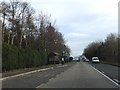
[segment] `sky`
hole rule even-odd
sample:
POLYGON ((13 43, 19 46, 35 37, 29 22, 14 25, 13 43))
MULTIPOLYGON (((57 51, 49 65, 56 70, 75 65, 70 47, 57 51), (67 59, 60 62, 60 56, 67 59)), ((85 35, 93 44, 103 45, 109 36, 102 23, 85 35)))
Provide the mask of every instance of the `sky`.
POLYGON ((118 1, 120 1, 120 0, 19 0, 22 1, 26 1, 31 4, 31 5, 36 11, 36 13, 40 13, 42 10, 44 13, 51 14, 51 19, 52 21, 56 20, 56 24, 59 31, 63 34, 66 41, 66 44, 70 47, 72 56, 77 56, 82 54, 84 49, 90 43, 94 41, 104 40, 108 34, 113 33, 118 33, 118 1))

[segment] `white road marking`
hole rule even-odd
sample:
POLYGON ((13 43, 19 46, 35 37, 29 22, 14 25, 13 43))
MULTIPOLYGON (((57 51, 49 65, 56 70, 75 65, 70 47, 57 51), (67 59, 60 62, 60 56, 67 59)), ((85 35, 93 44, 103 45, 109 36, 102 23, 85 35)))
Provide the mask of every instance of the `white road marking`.
POLYGON ((120 83, 120 81, 116 79, 112 79, 114 80, 118 83, 120 83))
MULTIPOLYGON (((52 69, 54 69, 54 67, 49 67, 51 68, 47 68, 36 70, 32 71, 19 74, 15 75, 2 78, 0 78, 0 81, 11 78, 17 77, 29 74, 37 72, 44 71, 52 69)), ((64 67, 68 65, 63 65, 61 66, 57 66, 60 67, 64 67)))
POLYGON ((69 65, 63 65, 61 66, 57 66, 60 67, 65 67, 69 65))
POLYGON ((102 71, 103 75, 105 72, 102 71))
POLYGON ((29 74, 37 72, 44 71, 51 69, 53 69, 53 67, 49 67, 51 68, 47 68, 36 70, 28 72, 15 75, 2 78, 0 78, 0 81, 3 80, 11 78, 18 77, 20 76, 29 74))
POLYGON ((35 88, 39 88, 43 86, 45 84, 43 83, 38 86, 35 88))
POLYGON ((89 64, 92 68, 98 72, 109 80, 119 87, 120 87, 120 85, 107 76, 101 72, 97 69, 93 67, 93 66, 89 64))

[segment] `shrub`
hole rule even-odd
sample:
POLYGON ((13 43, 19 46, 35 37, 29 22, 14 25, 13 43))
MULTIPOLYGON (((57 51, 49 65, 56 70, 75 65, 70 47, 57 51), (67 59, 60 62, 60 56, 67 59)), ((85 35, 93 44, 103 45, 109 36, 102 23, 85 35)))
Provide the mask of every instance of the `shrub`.
POLYGON ((3 43, 2 52, 2 70, 3 72, 6 71, 17 69, 24 68, 28 68, 41 66, 46 64, 47 62, 47 54, 45 52, 41 53, 36 50, 33 50, 29 48, 24 48, 26 49, 22 48, 17 48, 16 46, 12 45, 8 45, 7 43, 3 43))

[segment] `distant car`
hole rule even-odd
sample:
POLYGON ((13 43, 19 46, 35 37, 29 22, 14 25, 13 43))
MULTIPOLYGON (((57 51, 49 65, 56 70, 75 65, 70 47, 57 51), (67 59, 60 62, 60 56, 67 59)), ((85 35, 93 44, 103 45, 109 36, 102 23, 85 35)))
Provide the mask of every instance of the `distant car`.
POLYGON ((79 62, 81 60, 78 58, 76 58, 76 61, 79 62))
POLYGON ((100 62, 98 58, 99 57, 92 57, 92 63, 99 63, 100 62))
POLYGON ((85 61, 88 62, 89 62, 89 59, 86 58, 85 61))
POLYGON ((90 60, 85 57, 83 57, 83 60, 87 62, 90 62, 88 61, 90 60))

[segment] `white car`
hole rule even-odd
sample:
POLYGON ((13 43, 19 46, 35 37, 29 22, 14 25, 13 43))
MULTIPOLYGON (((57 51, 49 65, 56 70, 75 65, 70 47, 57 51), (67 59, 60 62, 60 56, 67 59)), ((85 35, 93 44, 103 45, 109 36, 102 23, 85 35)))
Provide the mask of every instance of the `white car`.
POLYGON ((92 63, 99 63, 100 62, 98 58, 99 57, 92 57, 92 63))
POLYGON ((85 58, 87 59, 84 61, 89 62, 89 59, 85 58))

